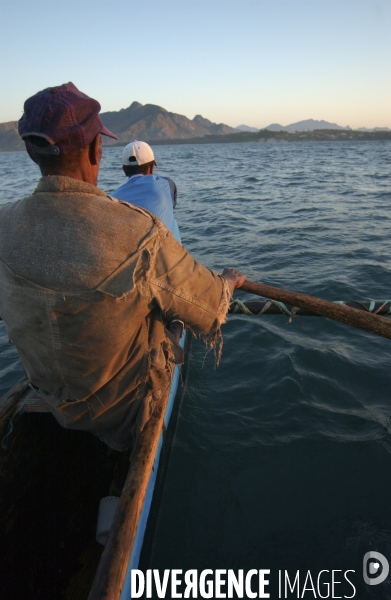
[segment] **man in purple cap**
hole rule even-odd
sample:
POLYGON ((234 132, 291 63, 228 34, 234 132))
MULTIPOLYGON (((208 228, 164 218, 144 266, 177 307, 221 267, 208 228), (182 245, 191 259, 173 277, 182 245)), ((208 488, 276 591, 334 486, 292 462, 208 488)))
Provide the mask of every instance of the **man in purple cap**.
POLYGON ((58 87, 45 89, 26 101, 18 129, 29 155, 39 166, 42 177, 32 195, 0 207, 0 314, 21 358, 27 376, 63 427, 90 430, 115 450, 126 450, 142 429, 170 383, 172 365, 181 359, 181 349, 164 325, 172 319, 180 319, 195 332, 213 341, 225 317, 233 289, 243 283, 245 276, 232 269, 225 270, 223 276, 207 269, 193 259, 154 215, 142 209, 109 197, 96 186, 102 150, 101 134, 116 137, 104 127, 99 116, 100 104, 69 83, 58 87))

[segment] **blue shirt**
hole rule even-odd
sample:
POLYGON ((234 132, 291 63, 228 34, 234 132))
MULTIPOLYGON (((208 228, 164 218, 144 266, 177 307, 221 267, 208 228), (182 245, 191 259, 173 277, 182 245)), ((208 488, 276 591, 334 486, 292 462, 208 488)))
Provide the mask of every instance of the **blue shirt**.
POLYGON ((155 214, 173 234, 176 238, 180 240, 178 227, 173 214, 173 208, 176 204, 176 187, 174 182, 168 178, 159 176, 138 174, 130 177, 127 182, 115 190, 112 194, 117 199, 131 203, 141 207, 155 214))

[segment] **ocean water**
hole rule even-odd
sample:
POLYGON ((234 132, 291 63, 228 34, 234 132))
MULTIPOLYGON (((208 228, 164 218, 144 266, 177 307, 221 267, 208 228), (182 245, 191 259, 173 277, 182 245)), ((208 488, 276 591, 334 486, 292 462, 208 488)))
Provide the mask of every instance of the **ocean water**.
MULTIPOLYGON (((370 550, 380 551, 391 560, 391 341, 321 318, 272 316, 230 316, 223 327, 224 347, 220 366, 215 368, 213 352, 208 353, 199 339, 192 342, 177 424, 149 527, 141 568, 170 569, 270 569, 270 597, 278 598, 278 572, 287 570, 291 579, 300 571, 300 598, 322 597, 302 590, 308 569, 315 580, 320 571, 335 572, 335 596, 321 587, 323 597, 351 597, 353 590, 343 577, 348 569, 358 598, 391 598, 390 581, 374 586, 363 585, 363 555, 370 550)), ((217 272, 230 265, 244 271, 249 279, 333 300, 391 299, 391 253, 389 208, 391 203, 391 143, 371 142, 264 143, 167 146, 156 146, 157 173, 173 177, 179 190, 176 214, 184 244, 196 258, 217 272)), ((38 170, 23 153, 0 154, 0 202, 17 199, 33 190, 38 179, 38 170)), ((21 375, 19 362, 0 322, 0 394, 21 375)), ((121 148, 104 148, 99 186, 109 193, 125 180, 120 167, 121 148)), ((242 299, 251 297, 240 292, 236 295, 242 299)))

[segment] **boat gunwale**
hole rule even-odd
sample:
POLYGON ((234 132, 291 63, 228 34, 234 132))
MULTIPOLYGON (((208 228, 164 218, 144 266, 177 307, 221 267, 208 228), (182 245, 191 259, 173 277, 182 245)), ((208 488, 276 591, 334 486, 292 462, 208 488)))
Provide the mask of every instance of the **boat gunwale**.
MULTIPOLYGON (((139 525, 153 472, 159 466, 161 439, 163 432, 167 426, 166 414, 169 410, 168 419, 171 415, 169 403, 171 394, 174 394, 173 402, 175 402, 180 370, 182 365, 175 365, 172 374, 171 384, 162 398, 140 435, 135 449, 132 454, 132 459, 114 518, 111 530, 98 566, 88 600, 120 600, 127 573, 131 562, 138 563, 139 557, 133 558, 132 554, 136 541, 139 525), (179 373, 172 393, 172 385, 175 380, 175 371, 179 373)), ((184 329, 180 342, 183 348, 187 337, 184 329)), ((147 521, 150 507, 146 516, 147 521)), ((140 552, 143 547, 140 543, 140 552)))
MULTIPOLYGON (((163 441, 163 433, 167 427, 175 401, 182 365, 173 365, 171 382, 140 435, 135 448, 132 453, 130 465, 114 518, 110 533, 97 568, 88 600, 119 600, 130 562, 138 564, 139 557, 154 491, 154 487, 163 441), (148 507, 137 556, 131 555, 135 544, 140 520, 143 510, 149 484, 154 473, 155 479, 152 483, 148 507)), ((0 425, 3 429, 8 421, 19 407, 30 388, 28 377, 23 376, 0 400, 0 425)), ((189 338, 184 329, 180 342, 183 348, 189 338)))

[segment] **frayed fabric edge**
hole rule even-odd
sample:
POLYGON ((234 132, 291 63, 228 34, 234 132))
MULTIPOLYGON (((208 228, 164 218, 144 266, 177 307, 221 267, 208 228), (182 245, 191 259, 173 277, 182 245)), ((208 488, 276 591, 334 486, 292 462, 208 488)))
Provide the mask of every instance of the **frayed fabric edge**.
POLYGON ((232 297, 227 282, 224 277, 220 276, 223 282, 223 289, 219 313, 217 319, 217 326, 216 330, 202 337, 206 345, 209 349, 214 351, 215 363, 215 369, 219 366, 221 360, 223 347, 223 338, 221 330, 221 325, 227 322, 227 315, 232 297))

